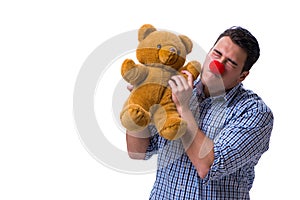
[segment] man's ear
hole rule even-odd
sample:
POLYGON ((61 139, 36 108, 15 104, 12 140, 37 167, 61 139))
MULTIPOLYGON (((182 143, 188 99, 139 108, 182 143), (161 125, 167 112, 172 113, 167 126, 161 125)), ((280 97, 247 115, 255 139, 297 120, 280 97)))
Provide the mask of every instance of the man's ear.
POLYGON ((248 76, 250 72, 248 71, 243 71, 240 75, 240 79, 239 80, 240 82, 244 81, 247 76, 248 76))

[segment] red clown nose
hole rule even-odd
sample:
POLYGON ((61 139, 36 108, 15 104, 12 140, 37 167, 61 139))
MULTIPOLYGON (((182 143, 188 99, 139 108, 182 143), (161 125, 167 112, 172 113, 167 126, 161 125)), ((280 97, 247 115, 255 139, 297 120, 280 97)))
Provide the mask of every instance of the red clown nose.
POLYGON ((213 73, 217 75, 222 75, 224 73, 225 69, 224 64, 216 60, 213 60, 209 65, 210 71, 213 73))

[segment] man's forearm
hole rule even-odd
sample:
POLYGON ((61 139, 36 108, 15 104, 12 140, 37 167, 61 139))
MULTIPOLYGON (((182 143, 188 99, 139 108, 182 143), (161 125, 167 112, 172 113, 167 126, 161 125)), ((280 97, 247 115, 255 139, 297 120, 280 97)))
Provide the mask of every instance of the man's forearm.
POLYGON ((144 130, 137 132, 126 131, 126 137, 127 149, 129 157, 133 159, 144 159, 146 154, 146 151, 149 145, 150 139, 150 134, 148 128, 145 128, 144 130))
POLYGON ((214 160, 213 141, 208 138, 198 127, 198 124, 197 124, 191 111, 187 110, 181 113, 182 118, 188 121, 188 128, 187 132, 181 139, 187 154, 189 158, 195 167, 200 177, 203 178, 206 176, 214 160))

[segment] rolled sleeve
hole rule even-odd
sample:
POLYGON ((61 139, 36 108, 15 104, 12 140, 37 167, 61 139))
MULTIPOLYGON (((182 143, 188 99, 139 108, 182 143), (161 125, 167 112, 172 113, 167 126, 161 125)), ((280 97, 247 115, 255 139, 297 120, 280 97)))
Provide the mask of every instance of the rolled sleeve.
POLYGON ((146 151, 146 154, 144 159, 147 160, 151 158, 154 154, 157 154, 158 148, 158 136, 159 136, 157 132, 155 127, 154 126, 150 126, 148 127, 151 135, 149 145, 146 151))
POLYGON ((254 115, 253 111, 244 115, 240 118, 229 124, 223 128, 214 142, 214 161, 207 175, 204 179, 204 183, 206 183, 210 180, 217 180, 225 176, 229 175, 233 173, 245 165, 250 162, 257 163, 259 159, 264 152, 268 150, 269 146, 270 135, 272 130, 273 124, 273 116, 271 112, 259 112, 254 115))

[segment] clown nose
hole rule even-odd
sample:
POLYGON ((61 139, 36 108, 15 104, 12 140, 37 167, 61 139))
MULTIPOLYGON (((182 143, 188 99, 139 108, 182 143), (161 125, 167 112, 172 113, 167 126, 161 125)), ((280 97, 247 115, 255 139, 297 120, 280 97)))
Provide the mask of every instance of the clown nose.
POLYGON ((210 71, 213 73, 217 75, 222 75, 224 73, 225 69, 224 64, 216 60, 213 60, 209 65, 210 71))

